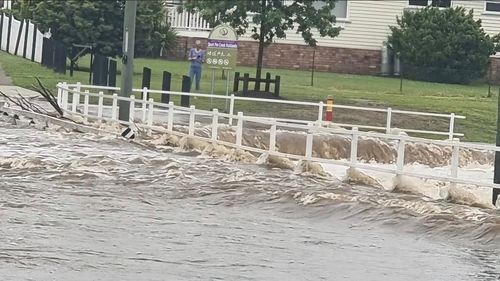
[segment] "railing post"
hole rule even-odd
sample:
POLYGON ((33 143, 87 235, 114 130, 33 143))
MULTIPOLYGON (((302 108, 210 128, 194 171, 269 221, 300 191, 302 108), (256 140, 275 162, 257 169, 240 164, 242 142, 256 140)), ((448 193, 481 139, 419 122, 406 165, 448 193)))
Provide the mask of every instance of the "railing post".
MULTIPOLYGON (((57 83, 57 103, 60 107, 61 106, 62 92, 62 83, 58 82, 60 83, 57 83)), ((1 17, 0 19, 1 21, 1 17)))
POLYGON ((318 123, 320 127, 322 126, 323 116, 324 105, 323 101, 321 101, 319 102, 318 111, 318 123))
POLYGON ((238 112, 237 116, 238 116, 236 134, 236 145, 241 147, 242 143, 243 123, 243 112, 238 112))
POLYGON ((275 152, 276 150, 276 132, 277 128, 276 124, 273 124, 270 129, 269 150, 269 152, 275 152))
POLYGON ((218 135, 218 123, 219 113, 217 108, 213 109, 212 126, 211 139, 213 143, 216 143, 218 135))
POLYGON ((148 91, 147 87, 144 87, 142 93, 142 119, 143 123, 146 123, 146 109, 147 99, 148 91))
MULTIPOLYGON (((459 146, 460 141, 458 138, 454 138, 453 140, 452 153, 451 164, 450 162, 451 170, 451 176, 453 179, 457 179, 458 175, 459 162, 460 158, 460 144, 459 146)), ((449 187, 455 188, 458 184, 455 182, 451 182, 449 187)))
POLYGON ((453 140, 454 136, 455 117, 455 114, 453 113, 451 113, 450 118, 449 136, 449 140, 453 140))
POLYGON ((135 118, 135 95, 131 94, 130 97, 131 100, 129 104, 129 121, 130 123, 134 122, 135 118))
POLYGON ((232 117, 234 112, 234 94, 231 94, 230 98, 230 102, 229 117, 229 123, 232 127, 232 123, 233 119, 232 117))
POLYGON ((88 122, 89 108, 89 90, 85 90, 84 101, 84 108, 83 113, 85 122, 88 122))
POLYGON ((98 94, 98 117, 101 118, 102 118, 103 114, 103 102, 104 94, 101 90, 98 94))
POLYGON ((68 89, 69 89, 66 82, 63 82, 62 88, 63 86, 61 101, 61 106, 63 110, 67 110, 68 108, 68 89))
POLYGON ((403 171, 405 156, 405 147, 406 143, 404 133, 400 133, 399 136, 399 140, 397 154, 397 168, 396 173, 397 175, 401 175, 403 171))
POLYGON ((147 127, 148 125, 147 135, 150 136, 152 135, 152 130, 154 114, 154 100, 155 99, 151 98, 148 101, 148 112, 147 127))
POLYGON ((358 129, 357 127, 353 127, 352 130, 351 148, 350 153, 350 161, 351 165, 353 165, 357 163, 358 149, 358 142, 359 138, 358 129))
POLYGON ((118 96, 115 92, 112 97, 112 106, 111 119, 113 120, 117 120, 117 106, 118 96))
POLYGON ((77 111, 77 107, 79 103, 80 95, 80 94, 76 92, 78 91, 77 88, 75 88, 73 89, 72 100, 72 104, 71 111, 74 113, 78 112, 77 111))
POLYGON ((167 130, 171 132, 173 131, 173 127, 174 109, 174 104, 173 102, 169 102, 168 118, 167 129, 167 130))
POLYGON ((190 136, 194 136, 195 126, 195 107, 196 106, 192 105, 190 107, 189 125, 189 134, 190 136))
POLYGON ((305 157, 309 158, 312 157, 313 143, 313 135, 310 131, 307 133, 306 140, 306 144, 305 157))
POLYGON ((392 116, 392 108, 389 107, 387 110, 386 128, 386 134, 389 134, 391 132, 392 116))
POLYGON ((76 90, 79 92, 81 92, 81 82, 77 82, 76 85, 76 90))

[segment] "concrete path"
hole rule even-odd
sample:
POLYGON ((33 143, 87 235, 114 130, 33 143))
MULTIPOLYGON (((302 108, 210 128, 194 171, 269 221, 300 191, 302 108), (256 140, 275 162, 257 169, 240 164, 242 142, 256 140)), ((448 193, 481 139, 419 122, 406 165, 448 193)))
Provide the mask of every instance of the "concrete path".
POLYGON ((40 94, 32 90, 31 90, 17 86, 0 85, 0 91, 10 97, 18 97, 20 93, 23 97, 28 98, 38 97, 41 96, 40 94))
POLYGON ((9 86, 12 85, 13 85, 11 78, 7 76, 5 72, 4 71, 0 65, 0 85, 4 86, 5 85, 9 86))
POLYGON ((11 97, 17 97, 20 93, 23 97, 28 98, 36 97, 41 96, 36 92, 31 90, 16 86, 14 86, 10 77, 8 77, 0 65, 0 91, 5 94, 11 97))

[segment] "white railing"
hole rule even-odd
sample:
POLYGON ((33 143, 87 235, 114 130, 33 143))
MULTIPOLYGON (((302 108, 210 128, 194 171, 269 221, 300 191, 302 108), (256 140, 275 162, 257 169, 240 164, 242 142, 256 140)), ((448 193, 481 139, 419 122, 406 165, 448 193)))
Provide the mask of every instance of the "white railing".
POLYGON ((500 147, 495 146, 460 142, 457 138, 450 140, 434 140, 407 136, 402 134, 396 135, 390 134, 358 131, 357 127, 350 130, 339 129, 316 126, 313 121, 308 124, 293 124, 266 118, 247 116, 240 112, 236 115, 222 113, 215 109, 211 111, 199 110, 192 106, 188 108, 174 105, 173 101, 168 104, 156 102, 152 99, 136 99, 134 95, 128 98, 120 97, 116 94, 110 95, 102 94, 108 87, 92 87, 99 92, 94 94, 88 90, 82 91, 81 86, 77 84, 74 88, 65 83, 58 83, 57 100, 64 112, 76 115, 80 115, 86 120, 102 120, 121 123, 125 125, 143 127, 149 136, 153 132, 166 133, 189 137, 248 151, 289 158, 295 160, 301 160, 332 164, 355 168, 394 174, 398 176, 407 176, 448 182, 452 185, 462 184, 493 188, 500 188, 500 185, 487 182, 476 179, 468 179, 460 177, 459 157, 461 149, 473 149, 492 152, 500 152, 500 147), (452 152, 449 174, 445 176, 439 176, 431 172, 416 173, 405 170, 405 148, 408 143, 415 143, 450 147, 452 152), (389 167, 379 167, 358 160, 358 142, 361 137, 378 139, 397 142, 396 161, 389 167), (326 134, 349 137, 351 141, 350 159, 337 160, 313 156, 314 137, 318 134, 326 134), (302 132, 306 133, 305 154, 301 155, 276 151, 276 133, 278 128, 302 132), (265 149, 248 146, 241 141, 245 128, 245 121, 269 127, 269 147, 265 149), (235 130, 236 135, 234 143, 218 139, 219 118, 234 118, 237 122, 235 130), (211 133, 209 137, 195 136, 196 116, 211 116, 211 133), (118 121, 119 101, 129 101, 130 121, 118 121), (179 115, 189 115, 187 133, 175 129, 175 117, 179 115), (103 112, 110 108, 104 106, 104 100, 111 101, 111 114, 103 112), (97 107, 97 111, 89 111, 89 107, 97 107), (140 118, 136 118, 138 111, 142 113, 140 118), (85 97, 80 105, 81 96, 85 97), (97 101, 92 103, 90 97, 97 101), (79 110, 82 106, 84 110, 79 110))
MULTIPOLYGON (((313 121, 318 125, 326 126, 330 124, 346 128, 352 128, 356 127, 360 129, 369 130, 384 131, 390 134, 394 128, 400 131, 411 134, 423 134, 439 136, 447 136, 450 141, 456 137, 461 137, 465 135, 455 132, 455 123, 456 119, 465 119, 465 116, 457 115, 453 113, 449 114, 432 113, 411 111, 399 110, 388 108, 383 109, 379 108, 360 107, 334 104, 333 109, 349 109, 353 115, 357 111, 363 111, 383 113, 386 115, 385 123, 378 126, 371 126, 359 124, 352 124, 329 122, 323 120, 326 105, 322 101, 318 102, 306 102, 286 100, 239 97, 233 94, 229 96, 169 91, 153 90, 146 88, 141 89, 133 89, 133 92, 140 94, 145 98, 149 93, 163 95, 182 96, 199 97, 218 100, 227 100, 229 103, 229 124, 233 123, 234 109, 237 102, 247 102, 266 103, 301 106, 309 108, 316 108, 317 119, 313 120, 288 119, 282 118, 272 118, 273 120, 299 124, 308 124, 313 121), (420 130, 408 128, 395 128, 391 126, 394 120, 394 114, 398 114, 410 116, 423 116, 433 118, 445 118, 449 120, 449 127, 448 131, 442 131, 420 130)), ((70 84, 66 87, 91 90, 94 89, 99 89, 103 91, 111 91, 118 92, 121 88, 114 87, 74 84, 70 84)), ((247 115, 250 113, 243 112, 247 115)))
POLYGON ((190 13, 186 11, 179 13, 176 7, 167 7, 167 18, 169 23, 172 27, 176 29, 199 30, 210 30, 211 28, 208 22, 202 18, 201 13, 190 13))

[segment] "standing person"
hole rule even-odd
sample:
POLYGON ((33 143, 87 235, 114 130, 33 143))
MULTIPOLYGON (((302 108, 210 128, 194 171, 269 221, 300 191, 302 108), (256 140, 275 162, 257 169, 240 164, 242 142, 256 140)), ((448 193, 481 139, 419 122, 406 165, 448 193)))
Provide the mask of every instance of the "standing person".
POLYGON ((190 71, 189 75, 191 79, 191 83, 196 79, 196 91, 200 90, 200 82, 202 71, 202 65, 205 59, 205 54, 203 50, 201 48, 201 41, 196 39, 195 43, 195 47, 191 49, 189 55, 188 60, 191 61, 190 70, 190 71))

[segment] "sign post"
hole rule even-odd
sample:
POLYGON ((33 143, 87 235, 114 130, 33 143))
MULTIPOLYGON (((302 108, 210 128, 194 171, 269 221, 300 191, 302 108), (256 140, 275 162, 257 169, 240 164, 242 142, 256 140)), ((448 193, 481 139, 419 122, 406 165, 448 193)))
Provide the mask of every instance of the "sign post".
MULTIPOLYGON (((137 1, 127 0, 125 4, 125 14, 124 18, 123 43, 122 71, 120 96, 123 97, 129 98, 132 93, 133 75, 133 65, 134 55, 136 20, 137 1)), ((119 120, 128 122, 134 116, 129 116, 129 101, 119 100, 119 120)))
MULTIPOLYGON (((495 152, 494 176, 494 183, 496 184, 500 184, 500 152, 495 152)), ((496 146, 500 148, 500 88, 499 90, 498 98, 497 111, 497 125, 496 142, 496 146)), ((492 204, 495 206, 499 196, 500 196, 500 189, 496 188, 493 188, 492 193, 492 204)))
MULTIPOLYGON (((238 40, 236 31, 230 26, 222 24, 215 27, 211 32, 208 38, 208 45, 206 53, 206 63, 213 72, 212 75, 212 96, 215 82, 215 70, 219 69, 224 70, 228 70, 228 74, 226 77, 226 96, 229 96, 229 88, 230 70, 234 69, 236 65, 238 48, 238 40)), ((228 102, 226 98, 226 111, 227 113, 228 102)))

